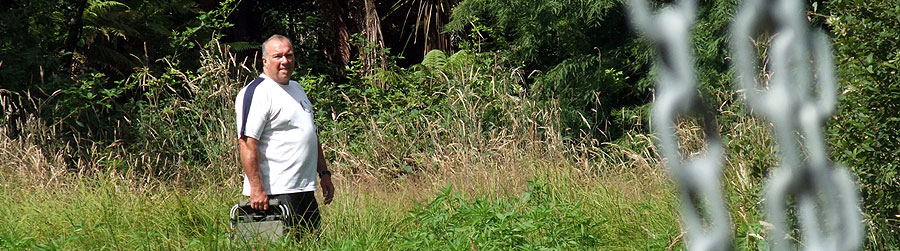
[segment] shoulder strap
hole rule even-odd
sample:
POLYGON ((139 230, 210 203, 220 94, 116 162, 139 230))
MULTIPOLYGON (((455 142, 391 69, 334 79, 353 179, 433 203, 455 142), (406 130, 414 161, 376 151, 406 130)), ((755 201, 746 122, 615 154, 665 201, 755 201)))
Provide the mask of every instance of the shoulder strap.
POLYGON ((247 87, 243 97, 243 100, 241 129, 239 137, 243 137, 245 134, 245 129, 250 108, 252 102, 252 98, 254 94, 256 87, 265 79, 262 77, 258 77, 251 82, 247 87))

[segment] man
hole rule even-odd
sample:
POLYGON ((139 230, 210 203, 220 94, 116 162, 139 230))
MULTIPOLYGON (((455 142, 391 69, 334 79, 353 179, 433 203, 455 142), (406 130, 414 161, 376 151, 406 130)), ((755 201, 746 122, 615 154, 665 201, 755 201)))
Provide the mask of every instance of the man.
POLYGON ((329 204, 333 200, 334 189, 321 147, 317 137, 312 106, 303 88, 295 81, 290 80, 291 74, 295 65, 292 45, 289 39, 280 35, 273 35, 262 44, 263 73, 238 93, 235 103, 241 161, 245 173, 242 194, 250 197, 251 207, 258 210, 268 210, 268 199, 276 199, 288 205, 294 217, 286 222, 288 226, 300 226, 312 231, 320 225, 320 216, 314 192, 317 188, 316 176, 319 176, 325 204, 329 204))

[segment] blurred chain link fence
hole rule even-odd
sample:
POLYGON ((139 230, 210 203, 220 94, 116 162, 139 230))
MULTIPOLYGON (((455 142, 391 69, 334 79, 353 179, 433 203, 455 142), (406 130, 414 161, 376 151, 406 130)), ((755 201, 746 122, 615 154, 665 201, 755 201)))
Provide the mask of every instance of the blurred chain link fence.
MULTIPOLYGON (((847 169, 830 161, 823 130, 824 123, 830 118, 836 106, 837 89, 829 39, 821 30, 811 30, 805 15, 806 1, 794 0, 746 0, 737 11, 731 37, 733 59, 737 73, 738 90, 746 96, 745 101, 753 113, 772 123, 781 160, 766 182, 764 198, 767 219, 774 227, 766 232, 774 250, 858 250, 862 244, 864 233, 857 189, 847 169), (762 72, 753 40, 761 36, 760 30, 774 34, 764 58, 768 58, 766 72, 762 72), (798 233, 800 238, 789 236, 798 233)), ((657 47, 659 72, 653 116, 653 129, 657 134, 660 153, 679 189, 683 222, 688 233, 687 247, 692 250, 732 250, 732 229, 723 195, 721 180, 725 154, 714 115, 703 103, 698 91, 690 36, 697 10, 696 1, 681 0, 653 14, 645 0, 629 0, 632 23, 657 47), (706 138, 703 154, 688 158, 679 148, 679 139, 675 129, 676 120, 685 117, 700 117, 706 138)))

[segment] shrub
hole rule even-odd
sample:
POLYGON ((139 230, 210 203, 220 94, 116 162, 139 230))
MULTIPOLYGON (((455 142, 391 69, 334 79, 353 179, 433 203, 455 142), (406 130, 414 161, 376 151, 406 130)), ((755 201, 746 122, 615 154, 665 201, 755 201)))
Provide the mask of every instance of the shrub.
MULTIPOLYGON (((642 113, 643 105, 650 101, 652 80, 650 76, 651 45, 633 35, 626 20, 623 0, 584 0, 572 1, 550 0, 528 1, 507 0, 499 1, 467 0, 456 7, 446 29, 459 35, 461 47, 499 52, 503 65, 518 70, 525 83, 524 87, 535 93, 538 100, 545 103, 557 99, 563 112, 560 118, 568 137, 579 137, 586 133, 605 141, 612 141, 624 135, 623 131, 631 129, 645 130, 632 127, 642 113)), ((717 90, 730 89, 730 76, 728 72, 726 32, 737 0, 720 0, 702 3, 699 7, 698 19, 693 38, 697 48, 700 81, 704 92, 713 93, 717 90)))
POLYGON ((827 9, 829 15, 826 21, 833 37, 836 60, 842 91, 836 117, 829 125, 829 134, 837 160, 852 169, 859 181, 871 234, 868 248, 881 249, 900 246, 900 235, 896 234, 900 227, 900 174, 900 88, 900 79, 897 74, 900 69, 900 43, 896 40, 900 35, 900 8, 895 1, 859 1, 835 0, 830 2, 827 9))

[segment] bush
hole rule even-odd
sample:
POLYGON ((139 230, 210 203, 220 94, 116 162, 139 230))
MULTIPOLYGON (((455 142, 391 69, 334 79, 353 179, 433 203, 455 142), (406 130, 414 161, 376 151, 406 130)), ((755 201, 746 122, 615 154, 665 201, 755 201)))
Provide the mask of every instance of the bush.
POLYGON ((525 1, 506 0, 496 1, 469 0, 461 3, 454 10, 446 29, 462 38, 462 47, 485 51, 498 52, 498 61, 505 67, 516 69, 514 73, 523 80, 523 87, 534 93, 537 100, 545 104, 558 101, 563 112, 560 118, 567 136, 580 136, 584 133, 600 136, 608 135, 607 131, 616 131, 625 125, 611 124, 610 112, 623 107, 643 103, 648 85, 639 85, 625 77, 622 71, 613 69, 633 64, 643 64, 634 61, 630 53, 633 37, 624 34, 631 34, 619 1, 608 0, 562 1, 555 0, 525 1))
POLYGON ((896 232, 900 226, 900 174, 900 88, 900 79, 897 74, 900 68, 900 43, 897 39, 900 35, 900 8, 895 1, 860 1, 834 0, 829 5, 827 23, 831 29, 842 92, 836 117, 830 124, 829 133, 837 160, 852 169, 859 181, 864 201, 870 240, 867 249, 882 249, 900 246, 900 236, 896 232))
MULTIPOLYGON (((613 141, 630 129, 645 130, 632 127, 640 116, 643 105, 650 101, 652 80, 649 76, 652 51, 651 45, 633 35, 626 18, 623 1, 613 0, 586 0, 570 1, 550 0, 528 1, 507 0, 499 1, 467 0, 455 8, 446 29, 459 35, 461 47, 499 52, 502 65, 516 69, 525 82, 524 87, 535 93, 538 100, 545 103, 557 100, 563 112, 560 119, 568 137, 580 137, 585 133, 605 141, 613 141)), ((699 7, 698 20, 693 37, 697 50, 700 82, 704 92, 713 93, 717 90, 730 90, 731 83, 727 58, 727 30, 737 0, 721 0, 703 3, 699 7)))

